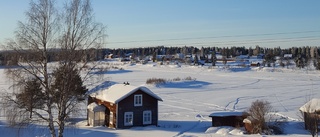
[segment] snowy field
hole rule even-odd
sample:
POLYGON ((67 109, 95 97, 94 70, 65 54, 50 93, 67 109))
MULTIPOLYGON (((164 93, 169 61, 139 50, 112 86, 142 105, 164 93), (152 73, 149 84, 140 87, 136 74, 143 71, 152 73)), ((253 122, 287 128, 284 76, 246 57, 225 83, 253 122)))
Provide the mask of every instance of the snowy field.
MULTIPOLYGON (((216 111, 246 111, 252 102, 258 99, 269 101, 276 111, 275 115, 289 120, 284 125, 284 134, 275 137, 298 136, 311 136, 308 132, 304 130, 301 115, 298 109, 311 98, 320 98, 319 90, 320 86, 320 76, 318 71, 311 71, 294 69, 278 68, 238 68, 228 69, 216 68, 212 69, 207 66, 167 65, 160 65, 151 63, 144 65, 139 64, 133 65, 126 64, 118 65, 121 69, 111 70, 100 74, 103 80, 118 83, 128 82, 132 85, 136 86, 143 85, 147 87, 163 99, 163 102, 159 102, 159 126, 136 127, 129 129, 124 129, 116 130, 103 127, 90 127, 86 126, 86 107, 84 104, 82 116, 75 117, 74 122, 77 122, 77 127, 65 129, 65 137, 96 137, 100 136, 117 137, 128 137, 132 136, 149 137, 170 137, 174 136, 185 137, 194 137, 198 136, 205 137, 233 136, 237 137, 242 136, 254 137, 263 135, 249 135, 243 134, 243 129, 239 129, 228 127, 211 127, 211 118, 207 116, 216 111), (161 85, 145 85, 147 78, 158 78, 173 79, 178 77, 181 78, 191 77, 196 80, 173 82, 161 85)), ((22 129, 10 128, 6 126, 5 118, 3 112, 1 112, 0 131, 0 136, 20 136, 24 137, 37 136, 51 136, 44 127, 37 125, 22 129)), ((9 86, 10 82, 5 78, 4 69, 0 69, 1 78, 0 83, 0 92, 10 91, 9 86)), ((100 82, 100 85, 95 85, 102 87, 106 85, 106 82, 100 82)))

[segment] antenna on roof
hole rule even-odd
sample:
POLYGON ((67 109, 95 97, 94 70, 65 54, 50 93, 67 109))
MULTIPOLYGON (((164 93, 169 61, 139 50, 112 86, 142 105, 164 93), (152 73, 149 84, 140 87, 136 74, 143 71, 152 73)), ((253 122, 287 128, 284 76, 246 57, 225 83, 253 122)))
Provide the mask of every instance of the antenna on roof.
POLYGON ((126 85, 130 85, 130 83, 129 82, 125 82, 122 84, 126 85))

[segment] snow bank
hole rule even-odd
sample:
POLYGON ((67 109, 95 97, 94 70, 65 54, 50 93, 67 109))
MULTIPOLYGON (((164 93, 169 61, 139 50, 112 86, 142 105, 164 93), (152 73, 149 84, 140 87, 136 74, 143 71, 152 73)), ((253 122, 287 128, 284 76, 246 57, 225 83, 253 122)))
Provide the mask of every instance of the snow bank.
POLYGON ((239 129, 232 127, 227 126, 223 126, 221 127, 212 127, 208 128, 205 132, 207 134, 213 134, 226 136, 231 135, 242 135, 244 134, 244 130, 243 129, 239 129))

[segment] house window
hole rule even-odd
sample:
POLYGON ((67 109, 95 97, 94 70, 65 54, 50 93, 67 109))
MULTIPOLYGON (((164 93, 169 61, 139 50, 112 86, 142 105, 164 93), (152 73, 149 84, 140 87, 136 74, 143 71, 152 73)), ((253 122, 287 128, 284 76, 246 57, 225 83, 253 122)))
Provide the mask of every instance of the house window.
POLYGON ((143 124, 151 124, 152 116, 152 112, 150 111, 143 111, 143 124))
POLYGON ((134 106, 142 106, 142 95, 140 94, 138 95, 134 95, 134 106))
POLYGON ((124 115, 124 125, 127 126, 132 126, 133 124, 133 112, 125 112, 124 115))

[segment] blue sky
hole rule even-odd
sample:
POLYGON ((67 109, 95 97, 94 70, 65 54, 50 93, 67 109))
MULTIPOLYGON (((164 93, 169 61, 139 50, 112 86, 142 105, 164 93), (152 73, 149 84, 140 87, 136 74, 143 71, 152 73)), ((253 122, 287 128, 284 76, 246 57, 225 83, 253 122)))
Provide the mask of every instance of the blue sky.
MULTIPOLYGON (((92 0, 92 5, 95 13, 95 17, 97 21, 102 23, 108 27, 107 32, 108 36, 107 41, 106 48, 124 48, 139 47, 158 46, 162 45, 167 46, 194 46, 201 47, 216 46, 220 47, 227 46, 239 46, 254 47, 259 44, 262 47, 283 47, 283 48, 295 46, 320 46, 320 0, 216 0, 124 0, 92 0)), ((2 0, 0 3, 0 16, 1 20, 0 27, 0 42, 4 42, 5 38, 9 38, 13 37, 13 33, 17 26, 17 20, 25 21, 24 13, 29 7, 28 0, 2 0)))

